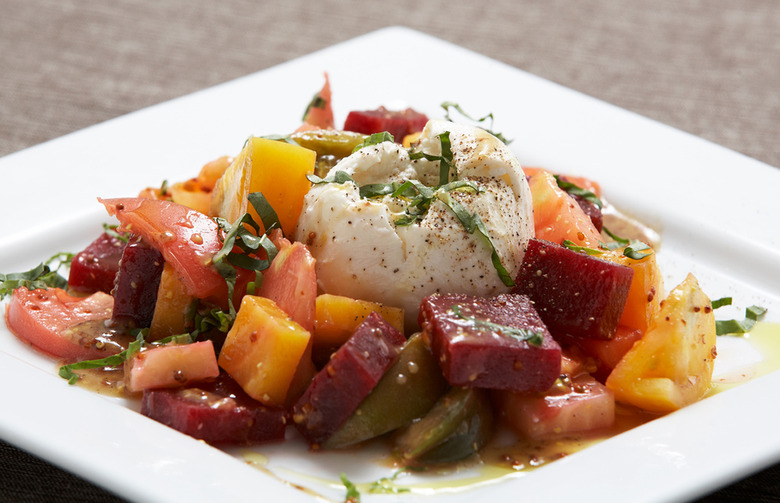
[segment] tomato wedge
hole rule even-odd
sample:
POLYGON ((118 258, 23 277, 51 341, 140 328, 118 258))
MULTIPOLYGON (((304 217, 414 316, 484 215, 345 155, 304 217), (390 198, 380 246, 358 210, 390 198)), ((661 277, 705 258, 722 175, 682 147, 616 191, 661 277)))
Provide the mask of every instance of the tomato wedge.
POLYGON ((74 297, 62 289, 56 288, 29 290, 23 287, 14 291, 6 310, 6 321, 9 328, 17 337, 54 356, 68 360, 98 359, 120 352, 123 348, 115 344, 106 343, 100 336, 104 321, 110 318, 113 306, 113 297, 103 292, 97 292, 87 297, 74 297))
POLYGON ((140 235, 161 252, 166 262, 170 263, 180 278, 188 294, 194 297, 213 301, 221 305, 226 303, 227 293, 227 284, 213 264, 213 258, 220 251, 222 244, 219 238, 219 227, 211 217, 182 205, 167 201, 142 198, 99 199, 110 214, 118 219, 123 230, 140 235))

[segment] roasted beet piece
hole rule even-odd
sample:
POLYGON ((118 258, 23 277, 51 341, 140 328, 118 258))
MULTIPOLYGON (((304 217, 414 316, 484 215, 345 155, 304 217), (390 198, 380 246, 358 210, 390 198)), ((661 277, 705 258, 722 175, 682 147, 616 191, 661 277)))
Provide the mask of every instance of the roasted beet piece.
POLYGON ((112 318, 112 323, 126 323, 139 328, 150 326, 154 312, 160 280, 164 264, 164 260, 160 252, 144 241, 138 236, 132 235, 129 240, 123 252, 113 291, 114 303, 112 318))
POLYGON ((344 130, 367 134, 371 134, 386 131, 393 135, 396 142, 401 143, 406 135, 422 130, 428 121, 428 117, 409 108, 403 111, 391 111, 379 106, 377 110, 363 111, 353 111, 348 114, 344 126, 344 130))
POLYGON ((223 371, 216 381, 202 383, 196 386, 172 389, 147 390, 143 393, 141 413, 183 433, 212 444, 254 444, 282 440, 287 422, 286 412, 283 408, 266 406, 246 395, 231 377, 223 371))
POLYGON ((508 294, 495 297, 475 297, 463 294, 435 294, 423 299, 420 307, 419 322, 426 336, 446 378, 452 386, 474 387, 520 391, 541 391, 550 387, 559 375, 561 362, 561 349, 557 342, 553 339, 527 297, 508 294))
POLYGON ((591 221, 598 232, 601 232, 603 227, 603 215, 600 207, 590 201, 579 195, 572 195, 572 196, 586 215, 591 219, 591 221))
POLYGON ((405 341, 404 336, 374 311, 357 327, 350 339, 335 352, 327 364, 316 376, 303 395, 294 406, 292 418, 296 426, 312 448, 317 448, 344 424, 349 417, 372 390, 397 358, 405 341))
POLYGON ((71 290, 81 293, 93 293, 97 291, 102 291, 110 294, 119 268, 119 263, 126 243, 118 238, 107 233, 103 233, 82 251, 75 255, 71 262, 68 285, 71 290))
POLYGON ((608 339, 614 336, 624 308, 634 271, 626 266, 607 261, 542 240, 531 239, 528 246, 512 293, 525 294, 532 300, 537 311, 552 334, 601 339, 608 339))

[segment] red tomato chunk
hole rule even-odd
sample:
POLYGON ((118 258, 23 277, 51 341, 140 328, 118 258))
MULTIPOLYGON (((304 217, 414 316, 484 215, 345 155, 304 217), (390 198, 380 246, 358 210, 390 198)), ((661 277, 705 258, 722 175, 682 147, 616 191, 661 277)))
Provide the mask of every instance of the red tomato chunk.
POLYGON ((114 285, 115 278, 119 268, 119 264, 125 245, 123 241, 116 237, 103 233, 82 251, 75 255, 71 262, 68 283, 69 289, 81 293, 92 293, 99 291, 110 293, 114 285))
POLYGON ((426 116, 409 108, 403 111, 390 111, 382 106, 375 110, 365 111, 353 111, 348 114, 344 126, 344 130, 367 134, 372 134, 386 131, 393 135, 394 141, 401 143, 406 135, 421 131, 429 120, 426 116))

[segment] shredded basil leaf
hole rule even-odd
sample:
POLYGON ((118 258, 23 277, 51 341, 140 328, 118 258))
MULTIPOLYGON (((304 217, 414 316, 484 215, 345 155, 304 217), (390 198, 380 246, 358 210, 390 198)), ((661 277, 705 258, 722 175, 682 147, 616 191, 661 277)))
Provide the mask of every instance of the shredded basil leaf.
POLYGON ((559 188, 560 188, 569 194, 578 196, 594 204, 599 208, 603 208, 603 202, 594 193, 575 184, 562 179, 559 175, 553 175, 556 181, 559 188))
POLYGON ((543 343, 543 334, 532 330, 508 326, 499 324, 472 316, 467 316, 463 314, 460 305, 456 304, 450 307, 451 312, 460 319, 464 320, 472 324, 475 328, 489 330, 501 335, 506 335, 521 341, 525 341, 534 346, 541 346, 543 343))
MULTIPOLYGON (((438 135, 440 141, 442 154, 438 155, 428 154, 421 151, 417 152, 409 152, 410 159, 415 160, 423 158, 429 161, 439 161, 440 165, 439 180, 439 186, 447 184, 449 180, 453 157, 451 149, 451 144, 449 136, 450 132, 446 131, 438 135)), ((457 180, 457 173, 453 173, 456 180, 457 180)))
POLYGON ((572 241, 567 239, 562 242, 563 246, 573 251, 584 253, 588 255, 595 256, 603 254, 603 250, 595 249, 587 247, 577 245, 572 241))
MULTIPOLYGON (((257 271, 268 269, 278 251, 267 235, 271 230, 280 226, 278 216, 261 192, 248 194, 248 199, 260 217, 265 228, 265 232, 260 234, 260 227, 250 214, 246 213, 232 224, 228 224, 224 219, 215 219, 225 233, 222 249, 213 257, 213 263, 228 285, 228 298, 232 300, 237 276, 236 267, 257 271), (252 256, 262 249, 267 257, 262 259, 252 256), (237 247, 241 252, 233 251, 237 247), (247 226, 254 230, 253 234, 247 226)), ((229 317, 234 318, 236 313, 232 301, 229 301, 229 317)))
POLYGON ((400 474, 403 473, 409 469, 408 466, 395 471, 391 476, 381 478, 375 481, 370 485, 369 492, 375 494, 397 494, 411 492, 410 488, 394 486, 394 483, 400 474))
POLYGON ((118 225, 113 224, 103 223, 103 228, 105 233, 114 238, 124 243, 128 243, 129 239, 128 235, 117 231, 118 225))
POLYGON ((489 119, 490 120, 490 124, 489 128, 482 128, 486 131, 494 136, 508 146, 513 140, 508 139, 500 132, 493 131, 494 117, 492 113, 490 113, 480 118, 474 118, 465 112, 460 105, 454 102, 446 101, 439 105, 445 110, 445 114, 444 118, 449 121, 454 122, 450 116, 450 108, 454 109, 464 117, 472 122, 481 123, 489 119))
POLYGON ((632 240, 630 245, 625 248, 622 255, 635 260, 640 260, 646 257, 651 255, 653 252, 652 248, 648 245, 640 241, 632 240), (650 250, 649 252, 643 253, 646 250, 650 250))
POLYGON ((728 306, 732 305, 733 299, 732 297, 724 297, 719 299, 713 300, 711 301, 712 309, 717 309, 721 307, 728 306))
POLYGON ((361 497, 360 493, 355 485, 348 479, 344 473, 340 473, 340 478, 346 490, 345 503, 358 503, 361 501, 361 497))
POLYGON ((0 274, 0 300, 11 294, 16 288, 24 287, 29 290, 53 288, 65 288, 67 285, 67 279, 59 273, 60 269, 70 264, 74 256, 72 253, 61 252, 52 256, 46 261, 27 271, 18 273, 0 274))
POLYGON ((322 97, 318 92, 313 97, 307 106, 302 117, 302 121, 306 121, 307 117, 313 107, 314 108, 325 109, 327 105, 327 100, 322 97))
POLYGON ((87 360, 71 364, 61 366, 58 372, 59 376, 67 380, 70 385, 75 384, 79 379, 78 374, 73 370, 82 370, 98 368, 117 368, 139 351, 144 344, 144 340, 148 329, 137 330, 136 339, 129 344, 127 349, 119 353, 101 359, 87 360))
POLYGON ((352 154, 366 147, 378 144, 385 142, 394 142, 394 136, 385 130, 384 132, 374 133, 369 136, 362 142, 353 148, 352 154))
MULTIPOLYGON (((716 320, 716 335, 741 335, 750 332, 758 321, 766 314, 767 308, 761 306, 751 305, 745 309, 745 318, 741 320, 732 319, 728 320, 716 320)), ((713 309, 724 306, 731 305, 732 298, 726 297, 712 302, 713 309)))

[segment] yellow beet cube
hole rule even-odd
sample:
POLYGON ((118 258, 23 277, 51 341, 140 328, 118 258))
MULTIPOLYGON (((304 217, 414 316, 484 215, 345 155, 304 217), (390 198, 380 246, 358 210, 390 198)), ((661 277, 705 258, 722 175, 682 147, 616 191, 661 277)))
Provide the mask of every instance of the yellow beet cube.
POLYGON ((375 311, 379 314, 396 329, 403 333, 404 329, 404 311, 400 308, 388 306, 378 303, 341 296, 328 294, 322 294, 317 297, 316 304, 315 325, 313 339, 314 346, 318 348, 337 348, 347 341, 355 329, 370 313, 375 311))
POLYGON ((234 324, 227 336, 220 354, 218 363, 250 396, 267 405, 284 406, 300 364, 311 366, 311 361, 304 361, 311 336, 309 332, 293 321, 272 300, 262 297, 246 295, 243 299, 234 324))

